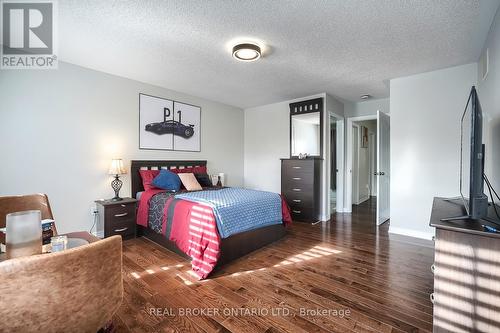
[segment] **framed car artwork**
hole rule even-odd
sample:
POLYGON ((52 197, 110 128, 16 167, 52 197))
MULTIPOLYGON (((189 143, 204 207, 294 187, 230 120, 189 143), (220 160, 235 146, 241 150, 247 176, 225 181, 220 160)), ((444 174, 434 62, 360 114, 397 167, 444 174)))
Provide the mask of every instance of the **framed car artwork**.
POLYGON ((139 149, 167 150, 186 151, 194 151, 199 152, 201 147, 201 108, 197 106, 148 95, 140 93, 139 96, 139 149))

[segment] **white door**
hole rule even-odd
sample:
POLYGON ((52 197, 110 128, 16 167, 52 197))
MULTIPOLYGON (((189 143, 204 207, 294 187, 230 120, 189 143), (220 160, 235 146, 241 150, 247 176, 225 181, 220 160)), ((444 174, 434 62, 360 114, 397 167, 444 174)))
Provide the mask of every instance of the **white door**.
POLYGON ((359 204, 359 129, 358 125, 353 125, 352 130, 353 135, 352 144, 353 142, 352 151, 352 168, 351 166, 352 174, 352 204, 356 205, 359 204))
POLYGON ((344 120, 336 120, 336 135, 337 133, 336 142, 336 154, 337 152, 336 161, 337 168, 336 175, 337 178, 336 183, 336 210, 343 213, 344 201, 343 203, 344 197, 344 161, 344 120))
POLYGON ((389 115, 379 111, 377 111, 377 168, 376 173, 377 179, 377 209, 376 220, 378 225, 382 224, 390 218, 390 119, 389 115))

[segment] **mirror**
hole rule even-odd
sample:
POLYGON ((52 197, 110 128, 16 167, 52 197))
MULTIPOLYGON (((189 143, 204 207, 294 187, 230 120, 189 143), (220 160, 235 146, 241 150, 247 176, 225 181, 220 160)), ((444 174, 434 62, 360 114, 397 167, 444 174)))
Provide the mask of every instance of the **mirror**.
POLYGON ((309 113, 291 115, 291 155, 294 157, 306 153, 310 156, 321 156, 321 112, 311 112, 309 113))

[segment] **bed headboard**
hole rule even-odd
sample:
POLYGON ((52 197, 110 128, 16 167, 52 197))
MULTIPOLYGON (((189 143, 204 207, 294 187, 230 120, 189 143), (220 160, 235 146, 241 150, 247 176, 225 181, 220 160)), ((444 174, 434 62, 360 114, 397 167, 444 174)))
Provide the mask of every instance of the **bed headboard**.
POLYGON ((131 160, 131 195, 134 199, 136 197, 136 193, 144 191, 142 180, 140 175, 139 170, 143 170, 147 169, 152 170, 159 170, 163 168, 169 169, 178 168, 182 169, 183 168, 199 166, 207 166, 207 160, 162 160, 131 160))

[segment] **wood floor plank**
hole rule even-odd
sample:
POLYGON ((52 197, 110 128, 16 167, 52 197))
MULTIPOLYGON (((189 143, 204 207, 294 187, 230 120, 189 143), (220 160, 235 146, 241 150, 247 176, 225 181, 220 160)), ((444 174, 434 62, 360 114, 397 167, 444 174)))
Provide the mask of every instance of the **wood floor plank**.
POLYGON ((361 332, 430 332, 432 328, 432 305, 428 299, 433 287, 433 276, 428 267, 433 263, 433 244, 395 240, 388 232, 388 222, 377 228, 375 221, 375 205, 372 199, 354 208, 352 214, 335 214, 328 223, 316 224, 294 223, 285 238, 226 265, 217 270, 209 279, 200 282, 190 271, 190 261, 142 237, 125 241, 123 251, 124 300, 114 319, 116 332, 252 332, 258 333, 287 332, 333 332, 338 333, 361 332), (184 309, 211 309, 217 313, 179 314, 184 309), (331 310, 349 309, 349 315, 342 317, 332 315, 331 310), (166 309, 174 312, 167 316, 159 315, 151 309, 166 309), (229 309, 237 312, 223 312, 229 309), (272 314, 275 309, 278 315, 272 314))

